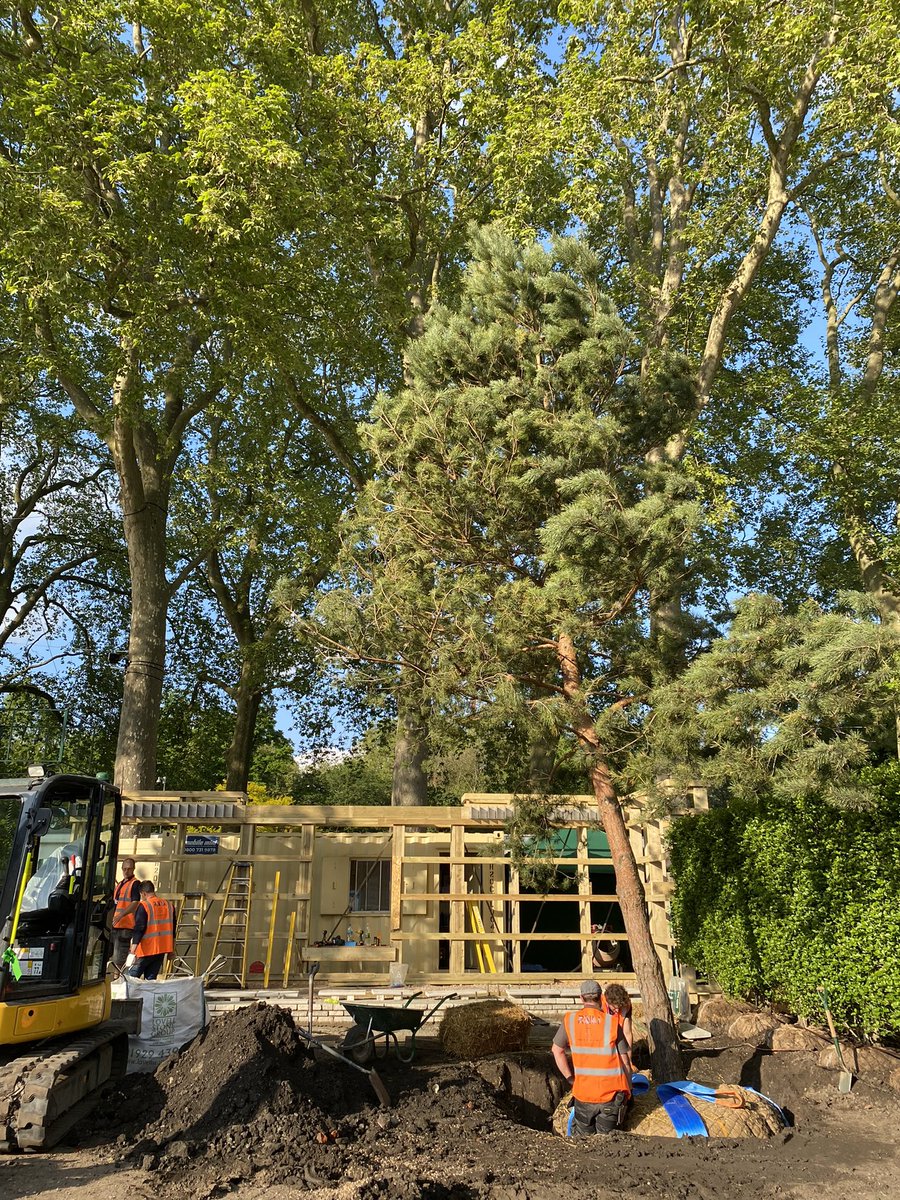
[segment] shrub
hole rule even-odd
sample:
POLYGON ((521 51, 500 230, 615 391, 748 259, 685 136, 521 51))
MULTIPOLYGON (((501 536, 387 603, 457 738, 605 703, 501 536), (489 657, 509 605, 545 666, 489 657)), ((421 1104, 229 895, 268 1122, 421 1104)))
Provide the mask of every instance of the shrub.
POLYGON ((876 805, 864 811, 844 811, 816 800, 761 800, 718 809, 676 822, 668 840, 676 886, 671 913, 681 959, 714 977, 727 995, 783 1004, 803 1016, 821 1017, 820 989, 826 987, 836 1020, 879 1038, 900 1033, 900 767, 896 764, 867 771, 865 781, 880 794, 876 805))

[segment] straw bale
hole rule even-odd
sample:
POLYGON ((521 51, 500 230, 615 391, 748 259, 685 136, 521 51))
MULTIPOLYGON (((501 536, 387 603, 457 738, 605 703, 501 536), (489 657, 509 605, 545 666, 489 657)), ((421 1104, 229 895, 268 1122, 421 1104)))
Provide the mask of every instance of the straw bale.
MULTIPOLYGON (((710 1137, 739 1138, 748 1137, 767 1138, 779 1132, 781 1127, 778 1116, 767 1103, 752 1093, 738 1087, 729 1087, 729 1091, 740 1097, 743 1107, 734 1108, 688 1096, 687 1100, 702 1118, 710 1137)), ((658 1098, 655 1089, 634 1098, 623 1131, 637 1135, 675 1138, 676 1134, 670 1118, 658 1098)), ((569 1114, 569 1097, 565 1097, 556 1108, 551 1119, 553 1130, 560 1136, 565 1136, 569 1114)))
POLYGON ((489 1000, 456 1006, 448 1010, 441 1021, 439 1037, 445 1051, 461 1059, 471 1060, 498 1053, 523 1050, 527 1046, 531 1028, 531 1019, 521 1006, 503 1000, 489 1000))

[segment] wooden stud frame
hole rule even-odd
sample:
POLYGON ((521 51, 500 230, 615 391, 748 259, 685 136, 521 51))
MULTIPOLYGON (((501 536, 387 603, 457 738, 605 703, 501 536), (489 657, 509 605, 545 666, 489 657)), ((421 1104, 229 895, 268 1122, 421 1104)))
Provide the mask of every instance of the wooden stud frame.
MULTIPOLYGON (((548 861, 575 869, 578 891, 543 896, 522 892, 518 872, 502 849, 499 837, 495 854, 483 835, 502 830, 515 796, 469 796, 461 807, 260 806, 238 803, 241 794, 229 794, 233 812, 221 830, 239 834, 240 849, 233 857, 256 864, 297 864, 296 890, 279 891, 284 865, 276 876, 266 950, 268 964, 283 946, 284 988, 301 981, 304 947, 309 945, 316 835, 330 830, 382 832, 391 837, 390 942, 401 962, 410 943, 434 943, 433 969, 416 979, 429 984, 471 981, 479 974, 475 954, 466 948, 473 942, 489 945, 501 970, 490 978, 498 982, 535 981, 535 975, 522 972, 523 945, 532 942, 571 942, 581 945, 581 971, 542 976, 546 979, 592 975, 592 940, 628 941, 623 932, 591 935, 591 904, 616 902, 616 894, 591 892, 590 868, 610 861, 589 856, 588 833, 598 825, 591 796, 548 798, 561 814, 557 826, 577 831, 577 854, 548 861), (541 900, 550 904, 578 904, 578 928, 566 933, 522 932, 521 903, 541 900), (300 830, 300 851, 282 854, 255 854, 255 832, 270 827, 300 830), (416 871, 417 888, 405 888, 407 868, 450 866, 449 892, 422 890, 422 872, 416 871), (413 930, 406 909, 424 901, 434 914, 433 927, 422 931, 421 907, 413 930), (468 929, 465 904, 477 904, 485 927, 484 934, 468 929), (450 933, 438 931, 436 914, 440 903, 450 904, 450 933), (413 834, 419 850, 430 831, 436 834, 434 854, 409 853, 413 834), (437 944, 449 939, 449 971, 437 971, 437 944), (286 929, 279 929, 274 918, 282 902, 287 900, 286 929)), ((666 818, 645 818, 639 798, 630 798, 624 810, 648 903, 652 935, 666 972, 672 966, 674 951, 667 911, 673 888, 665 850, 666 818)), ((154 793, 125 797, 125 824, 175 827, 174 853, 157 855, 156 862, 169 864, 169 877, 179 890, 168 898, 178 901, 184 893, 184 836, 187 826, 201 824, 196 803, 220 800, 222 795, 154 793), (139 810, 150 799, 155 813, 144 817, 139 810), (155 812, 161 803, 166 815, 155 812)), ((695 786, 687 811, 708 807, 705 790, 695 786)), ((207 892, 207 912, 211 902, 224 899, 223 892, 207 892)), ((623 972, 608 972, 606 978, 632 978, 623 972)), ((356 974, 352 982, 365 983, 368 977, 356 974)), ((153 856, 142 854, 142 861, 154 861, 153 856)))

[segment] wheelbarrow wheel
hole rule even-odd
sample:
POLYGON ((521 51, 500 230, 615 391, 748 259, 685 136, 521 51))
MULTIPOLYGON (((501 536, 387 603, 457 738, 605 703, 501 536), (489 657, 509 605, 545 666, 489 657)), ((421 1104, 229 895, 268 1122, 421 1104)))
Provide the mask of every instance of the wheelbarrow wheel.
POLYGON ((341 1045, 342 1052, 348 1056, 359 1065, 366 1065, 375 1055, 375 1039, 366 1027, 356 1024, 355 1023, 347 1033, 341 1045))

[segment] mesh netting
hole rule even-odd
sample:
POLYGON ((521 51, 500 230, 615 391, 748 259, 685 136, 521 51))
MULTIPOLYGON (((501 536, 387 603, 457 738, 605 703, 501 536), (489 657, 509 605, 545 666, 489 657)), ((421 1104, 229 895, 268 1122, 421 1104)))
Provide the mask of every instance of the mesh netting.
MULTIPOLYGON (((776 1113, 767 1102, 753 1093, 734 1085, 720 1087, 721 1098, 713 1102, 690 1096, 685 1097, 702 1119, 710 1137, 731 1138, 755 1137, 767 1138, 779 1132, 782 1125, 776 1113)), ((675 1129, 655 1090, 651 1089, 643 1095, 635 1097, 626 1121, 625 1131, 646 1136, 676 1137, 675 1129)), ((555 1109, 552 1119, 552 1127, 557 1134, 565 1136, 569 1113, 569 1097, 565 1097, 555 1109)))

